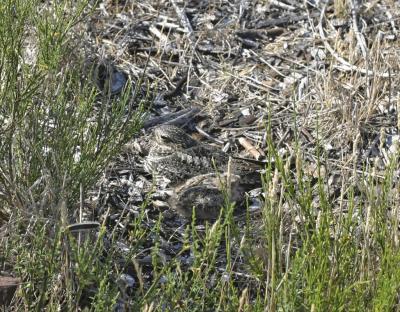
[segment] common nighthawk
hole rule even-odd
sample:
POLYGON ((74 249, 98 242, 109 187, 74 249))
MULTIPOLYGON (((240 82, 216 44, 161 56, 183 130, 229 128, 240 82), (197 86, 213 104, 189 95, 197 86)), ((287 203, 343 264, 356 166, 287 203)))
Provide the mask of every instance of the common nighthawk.
POLYGON ((245 192, 260 183, 260 175, 257 171, 258 167, 244 160, 236 159, 231 159, 230 178, 229 188, 224 181, 226 181, 229 159, 229 155, 216 147, 198 142, 179 128, 171 125, 165 125, 155 128, 153 134, 154 138, 144 164, 146 170, 156 179, 164 177, 170 180, 170 185, 173 189, 172 195, 168 202, 170 206, 186 217, 191 217, 193 206, 198 219, 214 219, 219 216, 220 208, 224 204, 227 194, 223 191, 224 187, 230 190, 230 200, 236 202, 242 201, 245 197, 245 192))
MULTIPOLYGON (((218 148, 214 146, 198 142, 181 129, 175 126, 168 125, 164 125, 154 129, 153 133, 154 139, 145 161, 145 169, 155 177, 160 176, 166 177, 171 181, 171 185, 175 185, 189 178, 202 174, 218 172, 226 172, 229 159, 229 155, 218 148)), ((235 174, 247 173, 260 168, 248 162, 240 159, 232 159, 231 168, 231 172, 235 174)))

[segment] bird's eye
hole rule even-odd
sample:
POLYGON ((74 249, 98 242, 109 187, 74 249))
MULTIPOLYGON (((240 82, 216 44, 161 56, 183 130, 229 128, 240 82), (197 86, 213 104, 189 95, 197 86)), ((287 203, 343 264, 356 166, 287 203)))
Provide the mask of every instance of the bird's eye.
POLYGON ((174 140, 169 136, 162 136, 163 141, 167 143, 174 143, 174 140))

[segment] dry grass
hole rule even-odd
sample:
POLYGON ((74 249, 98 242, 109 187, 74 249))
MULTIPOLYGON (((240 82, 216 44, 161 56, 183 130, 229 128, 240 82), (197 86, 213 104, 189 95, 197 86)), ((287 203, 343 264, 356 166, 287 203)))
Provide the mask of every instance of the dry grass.
MULTIPOLYGON (((262 178, 262 196, 256 209, 238 219, 231 216, 233 206, 227 200, 225 216, 212 225, 186 224, 174 214, 171 218, 152 207, 149 195, 133 205, 132 184, 139 189, 138 155, 126 153, 115 157, 99 184, 101 189, 94 197, 92 180, 88 181, 83 192, 78 192, 82 176, 72 176, 74 191, 69 200, 75 204, 93 195, 96 213, 89 217, 102 222, 100 234, 90 242, 95 248, 82 248, 83 243, 68 235, 54 214, 15 217, 8 222, 0 241, 0 264, 4 270, 16 272, 25 282, 15 300, 17 308, 79 309, 84 306, 93 311, 111 310, 118 301, 119 311, 194 310, 198 311, 355 310, 395 310, 399 308, 399 184, 398 146, 399 138, 399 52, 397 39, 400 5, 393 1, 368 1, 358 8, 353 1, 334 1, 328 5, 288 1, 147 1, 100 1, 88 19, 84 19, 73 31, 82 32, 83 44, 93 58, 111 61, 136 83, 135 88, 148 90, 154 99, 148 118, 190 107, 199 107, 202 113, 193 122, 211 136, 223 142, 226 149, 233 154, 249 157, 237 138, 246 138, 265 153, 266 172, 262 178), (175 95, 168 94, 182 83, 175 95), (14 235, 17 224, 21 235, 14 235), (145 80, 146 87, 137 86, 145 80)), ((8 210, 15 199, 7 186, 7 172, 2 172, 0 193, 8 210)), ((26 183, 17 190, 29 198, 30 184, 26 183)), ((104 164, 118 147, 114 145, 99 164, 104 164)), ((63 184, 62 174, 57 183, 63 184)))

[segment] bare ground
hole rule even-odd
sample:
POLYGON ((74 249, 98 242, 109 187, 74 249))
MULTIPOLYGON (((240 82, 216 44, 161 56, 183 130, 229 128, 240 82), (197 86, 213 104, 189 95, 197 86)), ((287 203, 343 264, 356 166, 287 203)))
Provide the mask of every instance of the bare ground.
MULTIPOLYGON (((247 158, 254 158, 267 164, 271 161, 268 143, 272 141, 276 150, 297 177, 300 166, 304 171, 304 179, 315 189, 313 203, 317 220, 319 203, 317 177, 322 177, 334 210, 340 215, 347 212, 348 194, 346 190, 355 189, 361 203, 368 207, 374 199, 368 196, 367 181, 372 178, 379 189, 391 155, 397 152, 399 119, 398 114, 399 57, 398 38, 400 5, 393 1, 370 1, 359 4, 355 1, 335 1, 328 5, 319 1, 169 1, 129 1, 102 1, 87 27, 87 39, 98 58, 109 60, 134 83, 141 81, 149 88, 153 104, 148 109, 148 120, 194 109, 195 115, 183 119, 184 128, 199 140, 218 145, 227 152, 247 158)), ((119 231, 126 234, 130 220, 134 219, 151 188, 151 179, 142 170, 141 157, 131 146, 108 167, 100 184, 100 197, 97 189, 93 194, 96 218, 115 224, 120 222, 119 231)), ((161 226, 163 235, 160 251, 166 262, 176 256, 182 245, 186 221, 165 207, 150 204, 146 208, 147 218, 143 225, 150 230, 156 225, 160 211, 164 218, 161 226)), ((150 248, 154 242, 148 241, 135 257, 144 268, 143 277, 150 280, 151 265, 150 248)), ((274 184, 264 196, 281 201, 279 187, 280 176, 276 176, 274 184)), ((237 260, 237 278, 245 283, 255 282, 237 260)), ((281 204, 291 216, 299 207, 299 203, 289 202, 281 204)), ((296 233, 296 218, 288 218, 286 233, 296 233)), ((263 245, 254 232, 255 250, 262 255, 263 245)), ((395 190, 388 200, 395 206, 400 200, 395 190)), ((252 213, 253 222, 258 222, 257 202, 252 213)), ((226 261, 222 252, 218 263, 222 271, 226 261)), ((190 254, 179 254, 182 261, 190 261, 190 254)), ((394 190, 398 188, 396 175, 392 180, 394 190)), ((135 275, 134 268, 128 268, 126 272, 135 275)), ((290 248, 295 248, 296 242, 292 240, 290 248)), ((129 237, 121 246, 129 243, 129 237)))

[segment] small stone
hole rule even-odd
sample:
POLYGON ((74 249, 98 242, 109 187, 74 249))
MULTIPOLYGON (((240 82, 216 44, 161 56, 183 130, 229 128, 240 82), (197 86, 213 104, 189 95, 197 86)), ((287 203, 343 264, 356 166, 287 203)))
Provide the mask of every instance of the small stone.
POLYGON ((0 307, 9 305, 16 291, 18 286, 21 284, 21 280, 17 278, 12 277, 0 276, 0 307))

